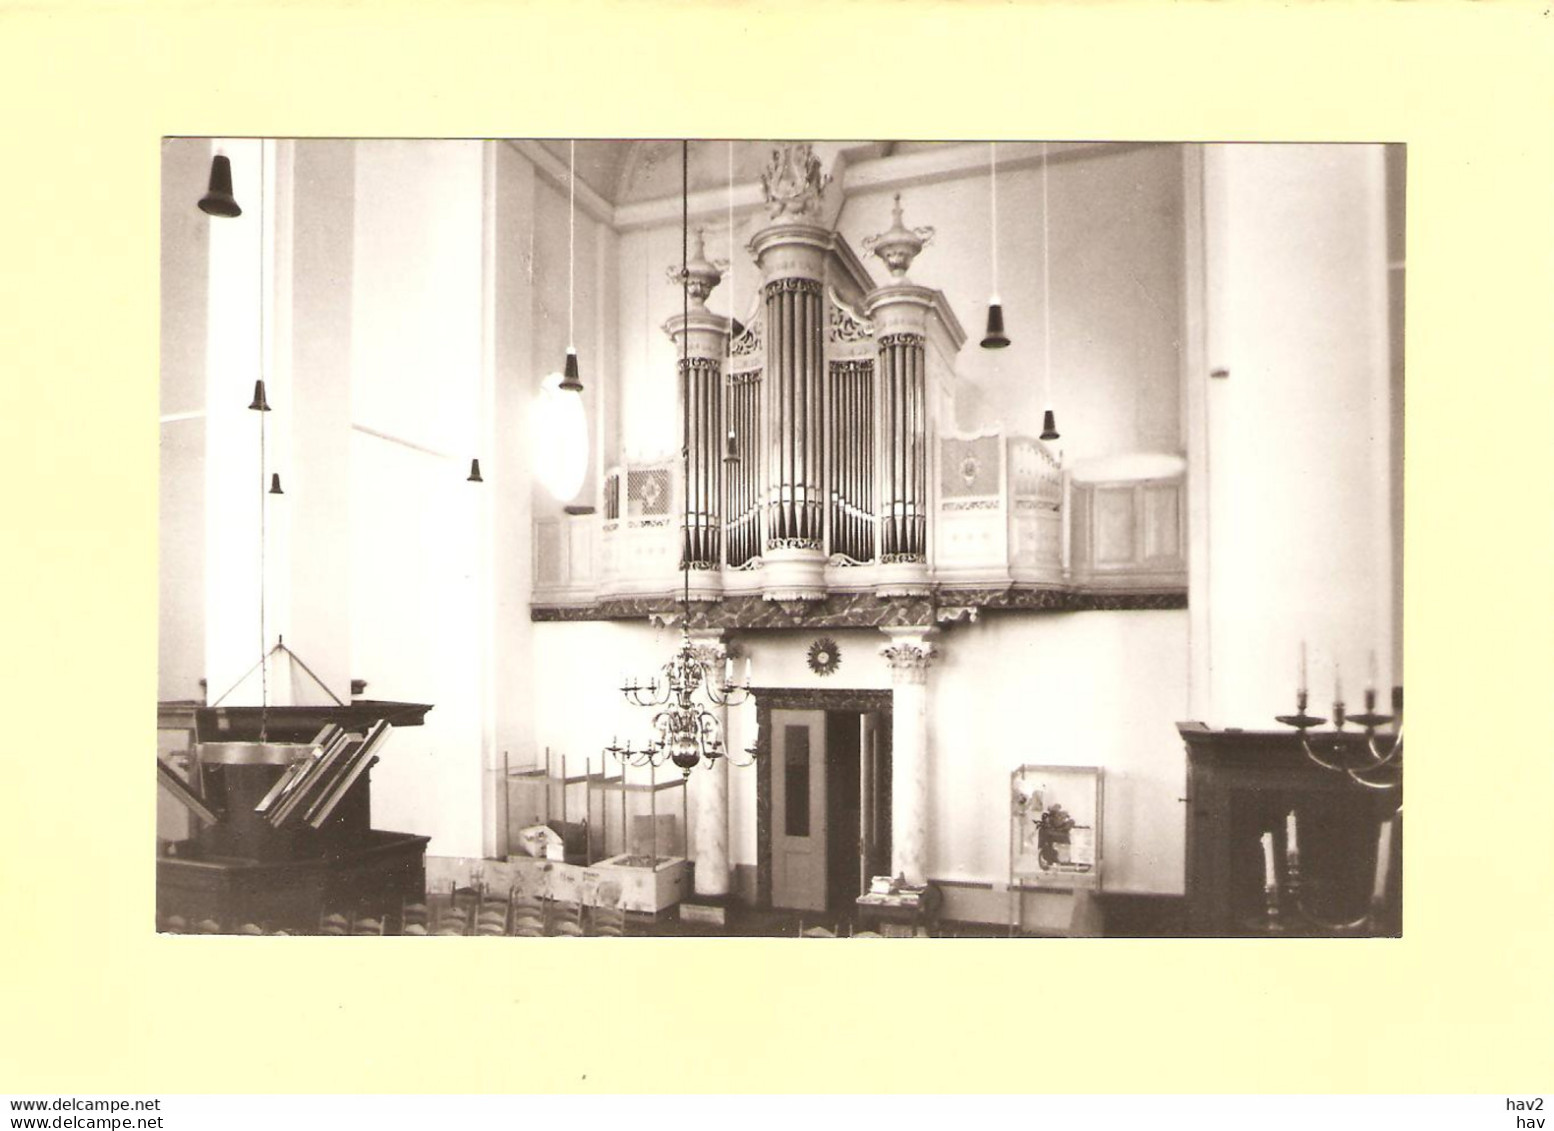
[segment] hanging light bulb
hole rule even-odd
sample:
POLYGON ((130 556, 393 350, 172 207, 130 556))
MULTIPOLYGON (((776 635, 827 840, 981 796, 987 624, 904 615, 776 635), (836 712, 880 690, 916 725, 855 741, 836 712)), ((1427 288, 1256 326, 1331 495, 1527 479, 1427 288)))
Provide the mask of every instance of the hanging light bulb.
POLYGON ((240 216, 243 212, 234 197, 230 159, 226 155, 218 154, 213 157, 207 194, 198 201, 198 208, 209 215, 229 218, 240 216))
POLYGON ((990 240, 993 292, 989 301, 986 334, 979 344, 986 349, 1000 349, 1011 345, 1005 331, 999 291, 996 171, 996 143, 990 142, 990 240))
POLYGON ((479 460, 478 458, 472 458, 467 482, 474 482, 479 483, 483 482, 479 460))
POLYGON ((533 418, 533 444, 537 476, 557 501, 568 502, 576 496, 586 477, 588 465, 588 433, 586 416, 581 396, 564 390, 564 379, 561 373, 553 373, 544 378, 533 418))

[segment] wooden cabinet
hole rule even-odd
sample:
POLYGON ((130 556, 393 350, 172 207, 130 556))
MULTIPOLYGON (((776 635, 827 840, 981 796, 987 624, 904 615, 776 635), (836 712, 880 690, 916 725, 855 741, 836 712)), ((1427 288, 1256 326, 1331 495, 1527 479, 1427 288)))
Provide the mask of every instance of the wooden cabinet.
MULTIPOLYGON (((1356 921, 1370 910, 1378 875, 1379 826, 1400 806, 1400 789, 1372 790, 1356 784, 1346 775, 1326 770, 1309 761, 1295 732, 1215 730, 1196 722, 1177 724, 1188 750, 1187 876, 1188 930, 1193 935, 1217 937, 1266 934, 1262 835, 1274 836, 1281 897, 1288 904, 1288 878, 1284 869, 1287 817, 1293 811, 1297 815, 1301 889, 1313 920, 1302 921, 1285 906, 1285 919, 1296 934, 1400 935, 1401 922, 1401 838, 1391 836, 1382 901, 1370 921, 1349 930, 1317 925, 1356 921)), ((1359 749, 1365 741, 1363 734, 1351 733, 1340 740, 1359 749)))

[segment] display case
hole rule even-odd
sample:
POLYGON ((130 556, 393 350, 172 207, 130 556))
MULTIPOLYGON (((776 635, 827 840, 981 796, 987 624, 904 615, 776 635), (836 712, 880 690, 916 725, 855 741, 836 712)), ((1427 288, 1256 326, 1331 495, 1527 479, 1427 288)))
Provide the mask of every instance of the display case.
POLYGON ((1010 774, 1010 932, 1015 933, 1024 921, 1024 894, 1030 890, 1100 891, 1102 882, 1103 771, 1095 766, 1022 765, 1010 774))
POLYGON ((590 759, 575 760, 546 751, 545 764, 524 770, 507 769, 509 861, 514 891, 543 899, 656 914, 678 903, 690 892, 690 866, 687 857, 687 795, 684 775, 648 766, 619 770, 613 775, 590 759))
POLYGON ((591 863, 590 838, 590 794, 588 784, 594 769, 589 760, 554 754, 547 747, 542 764, 518 770, 504 764, 506 795, 506 824, 509 859, 534 858, 580 865, 591 863))
POLYGON ((615 776, 600 774, 589 778, 590 811, 594 816, 593 836, 589 846, 594 859, 583 884, 588 902, 655 914, 678 903, 689 893, 689 863, 687 859, 687 792, 685 775, 671 769, 667 773, 650 766, 623 770, 615 776))

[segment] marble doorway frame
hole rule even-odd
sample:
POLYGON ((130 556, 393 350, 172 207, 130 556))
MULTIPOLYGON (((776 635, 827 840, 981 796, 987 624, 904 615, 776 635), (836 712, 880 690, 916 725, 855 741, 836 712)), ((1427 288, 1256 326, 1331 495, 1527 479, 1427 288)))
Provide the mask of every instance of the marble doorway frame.
POLYGON ((758 729, 756 770, 757 853, 756 905, 764 910, 772 907, 772 788, 771 711, 776 710, 812 710, 869 712, 881 715, 881 731, 889 736, 894 708, 894 692, 890 689, 838 689, 759 687, 751 690, 756 703, 758 729))

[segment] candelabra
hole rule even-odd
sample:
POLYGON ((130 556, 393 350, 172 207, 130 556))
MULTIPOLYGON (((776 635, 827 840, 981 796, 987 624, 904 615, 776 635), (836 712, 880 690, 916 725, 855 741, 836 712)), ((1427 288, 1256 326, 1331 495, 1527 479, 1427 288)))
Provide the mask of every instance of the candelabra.
MULTIPOLYGON (((742 705, 748 698, 751 690, 749 663, 742 684, 733 681, 732 660, 726 660, 721 681, 715 678, 706 659, 696 649, 684 628, 678 652, 646 683, 630 678, 620 688, 627 701, 639 707, 664 707, 652 719, 655 737, 640 749, 614 740, 604 749, 623 763, 637 766, 660 765, 669 760, 687 775, 704 760, 710 765, 729 756, 723 745, 722 728, 715 716, 695 701, 700 690, 712 704, 721 707, 742 705)), ((730 760, 732 764, 744 767, 752 763, 730 760)))
POLYGON ((1265 832, 1261 837, 1264 860, 1264 911, 1242 922, 1259 933, 1313 935, 1363 935, 1387 921, 1387 895, 1391 874, 1393 838, 1398 818, 1397 813, 1379 822, 1373 883, 1365 912, 1354 918, 1334 918, 1315 907, 1318 886, 1303 879, 1296 830, 1296 816, 1293 811, 1286 817, 1286 837, 1283 856, 1283 883, 1281 887, 1275 867, 1273 833, 1265 832))
POLYGON ((1394 691, 1395 716, 1376 713, 1376 690, 1370 687, 1365 691, 1366 711, 1357 715, 1347 715, 1341 696, 1335 698, 1332 709, 1334 729, 1330 732, 1309 733, 1328 720, 1307 714, 1308 695, 1303 686, 1297 692, 1297 710, 1295 714, 1275 716, 1278 722, 1296 729, 1302 749, 1309 760, 1327 770, 1347 775, 1355 783, 1374 790, 1392 790, 1401 784, 1401 756, 1403 744, 1403 727, 1401 713, 1401 688, 1394 691), (1348 722, 1363 728, 1364 744, 1346 741, 1345 726, 1348 722), (1390 780, 1376 780, 1365 776, 1394 763, 1400 772, 1390 776, 1390 780), (1378 743, 1377 729, 1395 721, 1397 725, 1392 734, 1378 743))

